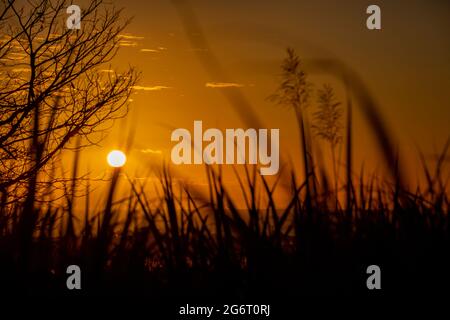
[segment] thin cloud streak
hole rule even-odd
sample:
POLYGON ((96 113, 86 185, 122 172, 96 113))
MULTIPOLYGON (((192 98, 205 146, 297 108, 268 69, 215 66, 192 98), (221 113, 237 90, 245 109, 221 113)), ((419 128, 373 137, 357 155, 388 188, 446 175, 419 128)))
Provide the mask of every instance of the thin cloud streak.
POLYGON ((145 37, 131 35, 127 34, 122 34, 118 35, 118 38, 122 39, 131 40, 143 40, 144 38, 145 37))
POLYGON ((245 85, 236 83, 218 82, 209 82, 204 85, 208 88, 230 88, 234 87, 236 88, 245 87, 243 86, 245 85))
POLYGON ((144 149, 140 150, 142 153, 147 154, 155 154, 159 155, 163 153, 162 152, 161 150, 155 150, 147 148, 148 149, 144 149))
POLYGON ((156 53, 160 51, 153 49, 152 49, 140 49, 141 52, 147 52, 156 53))
POLYGON ((157 85, 159 86, 133 86, 132 88, 133 90, 150 91, 159 91, 167 89, 171 89, 172 88, 167 86, 163 86, 157 85))

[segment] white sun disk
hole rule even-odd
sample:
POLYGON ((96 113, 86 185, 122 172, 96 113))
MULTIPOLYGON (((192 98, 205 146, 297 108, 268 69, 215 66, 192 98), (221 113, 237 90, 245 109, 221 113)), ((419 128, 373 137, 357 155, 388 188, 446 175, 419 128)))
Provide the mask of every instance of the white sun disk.
POLYGON ((126 162, 126 156, 123 151, 117 150, 113 150, 107 154, 107 161, 109 165, 109 166, 119 168, 117 167, 122 167, 126 162))

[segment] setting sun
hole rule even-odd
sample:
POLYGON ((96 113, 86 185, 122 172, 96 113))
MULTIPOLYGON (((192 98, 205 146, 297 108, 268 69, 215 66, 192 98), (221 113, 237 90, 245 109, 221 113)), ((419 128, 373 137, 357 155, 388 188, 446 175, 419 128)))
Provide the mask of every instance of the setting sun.
POLYGON ((108 164, 112 167, 122 167, 126 162, 126 156, 122 151, 118 150, 113 150, 108 154, 107 159, 108 164))

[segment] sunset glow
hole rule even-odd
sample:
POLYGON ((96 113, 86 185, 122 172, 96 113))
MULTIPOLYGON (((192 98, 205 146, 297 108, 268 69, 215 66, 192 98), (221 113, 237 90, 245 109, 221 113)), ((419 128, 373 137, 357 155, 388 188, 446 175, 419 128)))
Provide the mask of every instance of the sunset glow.
MULTIPOLYGON (((313 297, 323 305, 329 297, 349 297, 350 303, 340 304, 350 310, 354 298, 367 297, 378 307, 377 297, 449 296, 450 288, 450 119, 450 18, 450 0, 420 1, 356 1, 308 0, 217 1, 195 0, 161 1, 126 0, 0 0, 0 259, 1 289, 5 294, 16 296, 23 302, 35 296, 65 297, 78 309, 77 297, 106 297, 131 298, 130 311, 140 308, 148 319, 295 319, 303 317, 303 297, 313 297)), ((102 306, 102 314, 118 307, 113 304, 102 306)), ((49 301, 44 305, 52 311, 57 302, 49 301)))

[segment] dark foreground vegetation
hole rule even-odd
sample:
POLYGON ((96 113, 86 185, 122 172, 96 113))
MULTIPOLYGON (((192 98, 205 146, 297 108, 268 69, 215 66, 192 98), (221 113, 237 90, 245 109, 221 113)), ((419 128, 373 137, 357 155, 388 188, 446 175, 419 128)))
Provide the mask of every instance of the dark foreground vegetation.
POLYGON ((72 211, 73 194, 68 192, 59 207, 51 203, 31 209, 24 200, 7 204, 8 196, 3 193, 0 226, 0 272, 3 276, 2 289, 19 294, 146 295, 158 298, 191 297, 239 299, 258 297, 266 299, 301 295, 346 294, 368 294, 366 268, 374 263, 382 269, 382 292, 407 294, 440 293, 449 286, 449 223, 448 200, 441 177, 432 175, 426 168, 430 184, 425 191, 412 194, 401 189, 395 184, 379 183, 374 179, 367 181, 361 180, 351 186, 348 207, 329 200, 331 194, 319 196, 318 188, 307 204, 304 199, 305 183, 297 183, 294 174, 288 190, 293 195, 288 206, 277 206, 273 197, 276 188, 287 188, 281 184, 270 184, 249 166, 241 186, 247 202, 247 210, 238 210, 223 184, 219 173, 208 167, 209 195, 204 197, 191 188, 174 183, 168 169, 161 173, 161 195, 155 200, 138 182, 129 180, 116 169, 111 180, 109 192, 99 211, 93 214, 86 199, 84 218, 76 217, 72 211), (66 287, 66 267, 72 264, 80 265, 82 272, 82 290, 69 291, 66 287), (118 178, 128 181, 130 192, 128 197, 114 196, 118 178))

